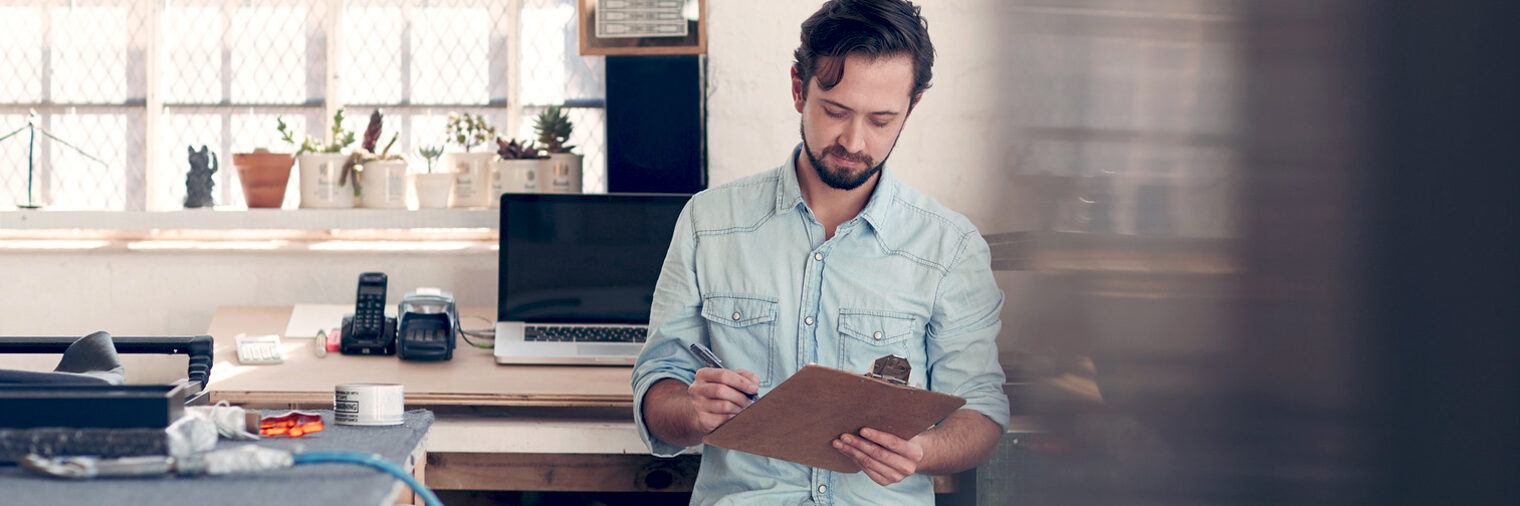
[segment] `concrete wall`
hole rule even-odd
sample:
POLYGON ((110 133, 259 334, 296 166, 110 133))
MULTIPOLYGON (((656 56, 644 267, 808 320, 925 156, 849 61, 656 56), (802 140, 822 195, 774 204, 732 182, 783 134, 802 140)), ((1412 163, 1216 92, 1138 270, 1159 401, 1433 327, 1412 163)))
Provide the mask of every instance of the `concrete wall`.
MULTIPOLYGON (((494 306, 496 298, 496 256, 492 253, 414 253, 396 254, 304 252, 284 253, 182 253, 129 251, 0 254, 0 335, 81 335, 101 329, 117 335, 187 335, 205 332, 218 305, 290 305, 302 303, 352 303, 359 272, 379 271, 388 273, 388 303, 396 304, 405 292, 422 285, 451 289, 462 306, 494 306)), ((481 322, 463 322, 471 329, 485 325, 481 322)))

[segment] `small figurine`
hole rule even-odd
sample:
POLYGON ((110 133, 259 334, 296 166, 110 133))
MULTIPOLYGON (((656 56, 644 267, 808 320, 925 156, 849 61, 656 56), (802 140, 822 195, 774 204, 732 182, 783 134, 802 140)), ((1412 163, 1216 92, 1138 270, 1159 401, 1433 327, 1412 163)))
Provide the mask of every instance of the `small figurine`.
POLYGON ((187 208, 213 207, 212 189, 214 185, 213 174, 219 169, 215 154, 210 152, 208 147, 204 145, 198 153, 192 146, 187 146, 191 168, 187 176, 186 183, 187 193, 184 205, 187 208))

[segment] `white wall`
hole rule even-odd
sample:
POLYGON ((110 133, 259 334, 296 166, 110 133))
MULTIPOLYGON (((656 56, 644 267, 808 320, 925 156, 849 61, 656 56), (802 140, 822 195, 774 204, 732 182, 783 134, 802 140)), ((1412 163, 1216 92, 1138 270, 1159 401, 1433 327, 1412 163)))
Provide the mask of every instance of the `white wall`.
MULTIPOLYGON (((999 198, 1011 183, 1007 173, 997 124, 1007 119, 1008 108, 1000 106, 997 72, 1006 56, 998 45, 999 13, 1007 3, 990 0, 935 0, 919 2, 937 52, 933 83, 910 119, 889 162, 896 176, 969 217, 985 233, 1009 232, 1012 220, 999 198)), ((708 157, 710 185, 715 185, 778 166, 798 141, 798 115, 791 103, 789 71, 793 52, 799 44, 800 24, 823 2, 815 0, 788 0, 763 2, 715 1, 707 3, 711 25, 708 50, 708 157)))

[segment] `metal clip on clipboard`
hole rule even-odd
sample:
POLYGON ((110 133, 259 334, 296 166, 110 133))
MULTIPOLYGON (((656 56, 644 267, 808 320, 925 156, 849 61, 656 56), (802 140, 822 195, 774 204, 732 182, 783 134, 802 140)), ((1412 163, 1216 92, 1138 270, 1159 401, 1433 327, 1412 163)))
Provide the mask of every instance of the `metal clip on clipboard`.
POLYGON ((903 386, 907 386, 911 370, 911 366, 906 358, 894 355, 886 355, 876 360, 873 364, 872 371, 864 376, 903 386))

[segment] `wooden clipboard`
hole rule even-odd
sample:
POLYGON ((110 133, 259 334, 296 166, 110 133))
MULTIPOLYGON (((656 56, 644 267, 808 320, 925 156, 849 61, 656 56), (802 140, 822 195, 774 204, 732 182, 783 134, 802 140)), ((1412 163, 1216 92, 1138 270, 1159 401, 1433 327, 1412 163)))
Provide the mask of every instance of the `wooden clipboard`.
POLYGON ((894 384, 878 379, 815 365, 808 365, 706 436, 703 441, 708 444, 843 473, 860 472, 855 462, 832 447, 831 442, 842 434, 857 434, 862 427, 871 427, 908 440, 937 423, 965 404, 965 400, 955 396, 894 384))

